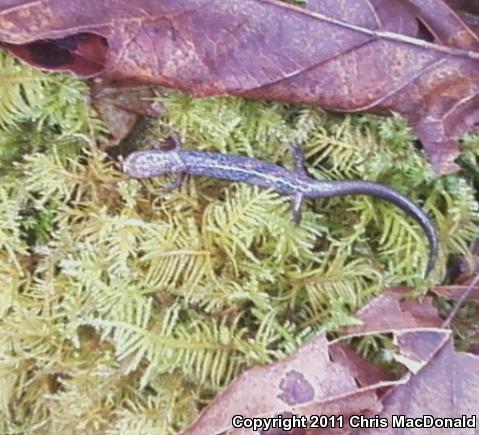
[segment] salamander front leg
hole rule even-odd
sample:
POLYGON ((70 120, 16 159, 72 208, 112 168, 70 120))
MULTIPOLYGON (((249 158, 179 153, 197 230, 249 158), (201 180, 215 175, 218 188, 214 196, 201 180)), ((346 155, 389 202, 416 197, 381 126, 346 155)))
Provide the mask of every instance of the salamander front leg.
POLYGON ((179 137, 175 132, 171 132, 170 136, 166 138, 164 142, 166 146, 162 146, 162 148, 166 151, 178 152, 181 151, 182 146, 181 141, 179 137))
POLYGON ((297 143, 291 143, 290 147, 293 158, 294 164, 294 170, 300 177, 307 178, 311 178, 307 171, 305 167, 305 158, 303 150, 301 146, 297 143))
MULTIPOLYGON (((171 132, 170 136, 165 140, 166 146, 161 148, 164 148, 165 152, 179 152, 182 147, 181 141, 178 136, 175 132, 171 132)), ((167 192, 170 192, 179 188, 180 188, 184 181, 186 175, 183 171, 175 174, 174 180, 162 189, 167 192)))
POLYGON ((175 176, 173 180, 167 185, 162 189, 166 192, 170 192, 179 188, 180 188, 184 181, 185 177, 185 173, 177 173, 179 174, 175 174, 175 176))
MULTIPOLYGON (((294 164, 294 171, 302 178, 310 178, 305 168, 305 157, 301 146, 297 143, 292 143, 290 147, 293 158, 294 164)), ((298 193, 292 197, 292 218, 295 223, 299 224, 302 219, 302 212, 301 212, 304 196, 302 193, 298 193)))
POLYGON ((304 196, 304 195, 300 193, 298 193, 292 197, 292 220, 297 224, 301 223, 302 217, 302 210, 301 212, 304 196))

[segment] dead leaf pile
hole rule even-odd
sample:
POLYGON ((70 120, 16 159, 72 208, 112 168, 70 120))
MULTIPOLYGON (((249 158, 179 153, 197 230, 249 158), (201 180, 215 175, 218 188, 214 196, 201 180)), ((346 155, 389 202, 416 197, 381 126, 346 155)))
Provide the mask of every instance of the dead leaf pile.
POLYGON ((305 9, 274 0, 226 0, 216 1, 194 0, 126 0, 77 2, 73 0, 3 0, 0 5, 0 44, 33 66, 49 70, 70 71, 84 77, 100 76, 115 79, 129 79, 187 91, 197 96, 236 95, 255 98, 314 104, 334 111, 388 113, 395 111, 406 115, 423 144, 431 162, 440 174, 457 170, 454 160, 459 154, 457 139, 465 131, 474 127, 479 120, 479 39, 475 31, 478 22, 462 11, 478 12, 477 2, 451 0, 449 5, 443 0, 309 0, 305 9), (450 5, 462 9, 458 13, 450 5))
MULTIPOLYGON (((425 416, 458 418, 464 415, 477 418, 477 399, 479 395, 479 357, 471 354, 455 352, 450 330, 441 327, 441 321, 429 297, 417 302, 403 300, 404 289, 394 289, 384 293, 362 309, 357 315, 363 322, 362 326, 349 328, 341 338, 329 342, 324 335, 318 336, 287 359, 268 366, 252 368, 241 375, 207 407, 203 411, 198 418, 184 433, 188 435, 209 435, 227 431, 232 434, 250 434, 252 429, 239 427, 246 418, 256 421, 258 432, 265 434, 313 434, 317 433, 366 434, 378 434, 378 427, 363 428, 350 427, 349 420, 354 425, 361 416, 376 421, 387 422, 388 427, 381 427, 380 434, 424 434, 424 429, 396 429, 392 427, 393 415, 403 415, 410 419, 425 416), (344 343, 344 339, 372 333, 392 333, 396 347, 395 360, 408 368, 408 375, 398 378, 359 356, 344 343), (336 428, 330 422, 326 428, 297 428, 292 432, 269 427, 271 417, 277 421, 294 416, 304 416, 306 422, 312 425, 318 415, 343 416, 343 428, 336 419, 336 428)), ((431 433, 464 434, 477 434, 476 428, 446 429, 435 428, 431 433)))

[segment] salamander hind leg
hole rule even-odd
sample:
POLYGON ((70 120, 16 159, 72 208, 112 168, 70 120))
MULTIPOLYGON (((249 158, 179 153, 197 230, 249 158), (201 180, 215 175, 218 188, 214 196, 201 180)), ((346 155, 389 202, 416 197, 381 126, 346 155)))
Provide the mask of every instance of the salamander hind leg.
POLYGON ((301 146, 297 143, 291 143, 290 147, 294 162, 294 170, 297 175, 303 178, 311 178, 307 171, 305 165, 305 158, 303 150, 301 146))
POLYGON ((302 210, 301 212, 304 196, 304 195, 300 193, 298 193, 292 197, 292 220, 297 224, 301 223, 302 217, 302 210))
POLYGON ((166 151, 172 151, 177 152, 181 150, 182 146, 182 145, 181 141, 179 137, 175 132, 171 132, 170 135, 164 142, 167 145, 162 147, 166 151))
MULTIPOLYGON (((181 151, 182 145, 181 141, 178 135, 172 130, 169 137, 163 142, 167 145, 160 147, 166 152, 177 152, 181 151)), ((166 192, 170 192, 177 189, 181 187, 181 186, 184 181, 186 175, 183 171, 175 174, 174 180, 167 185, 162 189, 166 192)))
POLYGON ((184 173, 180 173, 176 174, 172 182, 171 182, 162 189, 166 192, 170 192, 179 188, 180 188, 184 181, 186 174, 184 173))
MULTIPOLYGON (((305 158, 304 153, 301 146, 297 143, 292 143, 290 147, 294 162, 294 171, 299 178, 303 178, 305 179, 310 177, 305 167, 305 158)), ((304 196, 304 194, 297 192, 292 198, 292 218, 295 223, 299 224, 302 219, 302 212, 301 212, 304 196)))

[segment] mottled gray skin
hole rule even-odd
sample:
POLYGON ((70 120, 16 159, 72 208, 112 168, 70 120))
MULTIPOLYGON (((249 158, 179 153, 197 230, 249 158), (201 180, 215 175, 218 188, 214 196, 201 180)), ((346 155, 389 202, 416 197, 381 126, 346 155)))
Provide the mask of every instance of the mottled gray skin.
POLYGON ((415 204, 403 195, 389 187, 376 183, 359 180, 341 181, 330 181, 316 180, 310 177, 304 172, 298 171, 294 172, 287 169, 265 161, 241 156, 199 151, 184 151, 180 150, 166 151, 159 149, 150 149, 134 152, 127 157, 124 163, 124 171, 130 176, 136 178, 149 178, 168 173, 196 175, 246 183, 273 189, 280 193, 290 195, 296 198, 299 206, 303 197, 314 198, 321 198, 350 195, 367 195, 380 198, 398 206, 416 221, 423 229, 428 239, 430 252, 426 273, 426 277, 434 267, 437 258, 438 246, 438 239, 436 229, 424 212, 415 204))

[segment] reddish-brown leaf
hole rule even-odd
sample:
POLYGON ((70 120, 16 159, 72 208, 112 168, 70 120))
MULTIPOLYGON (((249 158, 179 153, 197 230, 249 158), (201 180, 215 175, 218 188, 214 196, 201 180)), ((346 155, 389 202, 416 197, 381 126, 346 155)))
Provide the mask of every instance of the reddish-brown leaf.
MULTIPOLYGON (((431 291, 440 296, 447 299, 459 299, 468 288, 468 285, 444 285, 442 286, 436 286, 432 287, 431 291)), ((479 302, 479 287, 476 287, 471 293, 468 298, 469 299, 474 301, 479 302)))
POLYGON ((363 321, 362 325, 348 327, 343 337, 384 333, 392 333, 396 343, 403 353, 395 355, 396 360, 413 372, 417 372, 426 362, 430 358, 438 351, 444 343, 444 337, 448 337, 448 331, 442 328, 443 321, 439 318, 438 312, 432 304, 432 297, 424 297, 420 300, 408 300, 404 298, 408 288, 394 288, 386 291, 374 299, 357 313, 357 317, 363 321), (421 344, 416 350, 415 346, 417 337, 421 338, 421 344))
POLYGON ((333 361, 341 364, 346 367, 347 367, 359 386, 364 387, 364 386, 377 384, 384 381, 390 381, 394 379, 393 375, 385 370, 376 366, 370 362, 361 357, 348 346, 339 342, 337 342, 329 345, 329 352, 333 361))
MULTIPOLYGON (((411 375, 407 383, 394 388, 383 400, 384 409, 378 416, 386 418, 392 423, 392 415, 402 415, 412 418, 428 415, 441 418, 448 417, 457 418, 464 415, 470 418, 474 415, 477 423, 478 417, 477 401, 479 396, 479 356, 454 351, 452 340, 449 336, 434 356, 423 359, 423 368, 415 375, 411 375)), ((445 429, 432 428, 428 429, 419 428, 413 429, 395 429, 390 427, 381 431, 381 434, 409 435, 429 433, 458 435, 477 434, 477 428, 445 429)), ((414 348, 418 350, 428 340, 416 334, 414 348)), ((378 434, 377 430, 363 430, 358 432, 362 435, 371 434, 378 434)), ((408 346, 410 352, 411 345, 409 341, 408 346)))
POLYGON ((430 330, 422 329, 418 329, 414 331, 397 332, 394 338, 400 352, 395 355, 395 360, 406 366, 412 373, 416 373, 423 368, 436 353, 441 349, 444 344, 450 337, 450 331, 443 329, 430 330))
POLYGON ((479 1, 477 0, 447 0, 446 2, 451 6, 454 8, 477 14, 479 13, 479 1))
POLYGON ((407 288, 393 288, 384 292, 358 311, 357 316, 363 323, 362 325, 348 327, 345 334, 354 336, 367 334, 391 332, 396 333, 405 330, 423 328, 439 328, 442 322, 438 315, 437 310, 433 307, 431 297, 425 297, 420 301, 409 301, 404 299, 407 291, 407 288))
POLYGON ((0 6, 0 42, 15 54, 35 66, 53 70, 68 70, 84 76, 102 75, 110 78, 133 79, 188 91, 198 96, 231 94, 249 97, 315 104, 336 111, 388 113, 395 110, 407 116, 422 141, 432 163, 439 172, 445 173, 457 169, 454 160, 458 154, 457 137, 479 120, 479 43, 476 34, 441 0, 332 0, 310 1, 308 10, 272 0, 226 0, 216 1, 194 0, 117 0, 106 2, 91 0, 80 2, 69 0, 4 0, 0 6))

